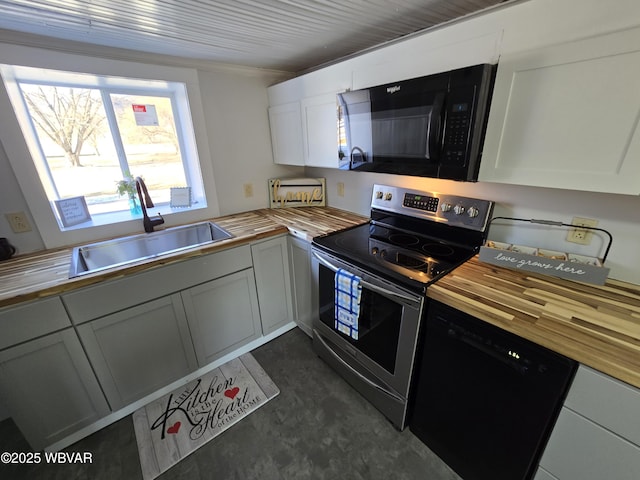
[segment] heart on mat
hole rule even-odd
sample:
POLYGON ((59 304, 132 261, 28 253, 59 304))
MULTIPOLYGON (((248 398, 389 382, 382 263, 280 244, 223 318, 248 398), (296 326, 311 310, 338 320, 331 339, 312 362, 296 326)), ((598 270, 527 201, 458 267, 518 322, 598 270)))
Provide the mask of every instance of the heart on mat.
POLYGON ((225 396, 231 399, 235 399, 233 398, 238 394, 240 390, 239 387, 236 386, 236 387, 229 389, 227 389, 224 393, 225 396))
POLYGON ((182 422, 178 421, 171 426, 167 429, 167 433, 170 434, 177 434, 180 428, 182 422))

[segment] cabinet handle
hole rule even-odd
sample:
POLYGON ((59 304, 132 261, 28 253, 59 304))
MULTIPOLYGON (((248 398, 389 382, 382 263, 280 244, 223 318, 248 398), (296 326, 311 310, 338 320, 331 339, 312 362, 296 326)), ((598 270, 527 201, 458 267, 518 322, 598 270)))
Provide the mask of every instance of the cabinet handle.
MULTIPOLYGON (((384 296, 397 298, 408 302, 415 303, 420 303, 421 299, 420 297, 413 297, 406 295, 401 294, 370 283, 361 279, 360 283, 363 287, 380 294, 384 296)), ((315 252, 313 252, 313 256, 321 263, 328 268, 334 272, 336 272, 340 269, 325 259, 321 257, 315 252)))
POLYGON ((313 329, 314 336, 320 341, 323 346, 333 357, 361 380, 368 385, 400 402, 404 402, 404 399, 397 394, 386 389, 369 379, 349 364, 343 359, 329 346, 316 329, 313 329))

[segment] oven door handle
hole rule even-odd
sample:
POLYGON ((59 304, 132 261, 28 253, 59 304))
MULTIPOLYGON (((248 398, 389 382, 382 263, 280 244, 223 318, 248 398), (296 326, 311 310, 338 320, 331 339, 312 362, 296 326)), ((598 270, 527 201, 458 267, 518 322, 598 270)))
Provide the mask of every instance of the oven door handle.
MULTIPOLYGON (((408 295, 404 295, 384 288, 370 283, 361 279, 360 278, 360 283, 363 287, 386 296, 390 296, 414 303, 419 301, 416 297, 412 297, 408 295)), ((325 259, 321 257, 315 252, 313 252, 314 257, 325 266, 334 272, 338 272, 339 268, 334 265, 325 259)))
POLYGON ((316 338, 320 341, 323 346, 336 360, 364 382, 370 386, 400 402, 406 401, 399 395, 384 388, 371 380, 357 370, 338 355, 327 343, 316 329, 313 330, 316 338))

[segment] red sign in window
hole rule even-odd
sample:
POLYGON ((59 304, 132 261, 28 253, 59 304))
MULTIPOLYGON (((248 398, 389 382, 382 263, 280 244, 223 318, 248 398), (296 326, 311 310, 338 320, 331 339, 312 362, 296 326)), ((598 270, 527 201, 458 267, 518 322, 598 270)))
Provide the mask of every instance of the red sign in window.
POLYGON ((134 105, 136 104, 132 105, 133 111, 136 113, 146 113, 147 109, 146 110, 146 105, 134 105))

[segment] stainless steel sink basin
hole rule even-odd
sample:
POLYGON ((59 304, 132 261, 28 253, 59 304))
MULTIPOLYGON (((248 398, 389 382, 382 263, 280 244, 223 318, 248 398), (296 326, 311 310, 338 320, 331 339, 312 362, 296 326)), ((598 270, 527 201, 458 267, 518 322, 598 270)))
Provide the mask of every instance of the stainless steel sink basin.
POLYGON ((129 263, 152 258, 227 239, 234 236, 212 222, 203 222, 195 224, 170 228, 146 234, 140 234, 91 244, 74 248, 73 252, 69 279, 83 275, 125 265, 129 263))

